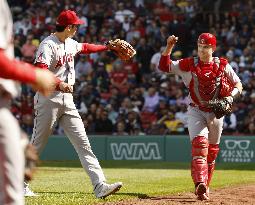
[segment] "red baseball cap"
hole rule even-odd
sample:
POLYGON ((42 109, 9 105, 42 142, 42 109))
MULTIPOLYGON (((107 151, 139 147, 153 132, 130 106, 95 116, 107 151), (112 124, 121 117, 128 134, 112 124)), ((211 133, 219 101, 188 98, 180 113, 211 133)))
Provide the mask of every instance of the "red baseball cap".
POLYGON ((71 10, 65 10, 61 12, 57 18, 56 24, 62 26, 66 26, 75 24, 76 25, 84 24, 84 21, 80 19, 79 18, 75 12, 71 10))
POLYGON ((207 33, 203 33, 199 36, 198 41, 198 43, 201 44, 203 44, 211 46, 214 48, 216 48, 216 38, 213 34, 207 33))

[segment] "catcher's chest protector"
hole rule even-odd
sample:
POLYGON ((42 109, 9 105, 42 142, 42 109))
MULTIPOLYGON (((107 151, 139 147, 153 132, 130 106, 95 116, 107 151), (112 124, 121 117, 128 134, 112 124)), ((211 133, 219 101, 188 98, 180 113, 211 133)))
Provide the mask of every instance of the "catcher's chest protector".
POLYGON ((190 58, 191 63, 190 61, 189 66, 189 71, 190 71, 192 75, 192 79, 189 85, 189 89, 192 100, 197 104, 200 105, 202 101, 208 101, 217 98, 221 98, 229 95, 233 88, 233 87, 228 79, 224 74, 224 70, 227 64, 227 60, 220 58, 215 57, 211 63, 205 64, 201 62, 198 58, 190 58))

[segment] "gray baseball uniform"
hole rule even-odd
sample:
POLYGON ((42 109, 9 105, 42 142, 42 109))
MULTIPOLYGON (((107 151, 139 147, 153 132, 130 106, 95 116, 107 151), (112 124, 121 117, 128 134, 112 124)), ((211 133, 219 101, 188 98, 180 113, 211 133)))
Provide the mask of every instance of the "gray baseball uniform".
MULTIPOLYGON (((223 117, 219 119, 215 118, 215 117, 214 113, 210 112, 205 112, 201 110, 197 107, 189 106, 188 109, 188 113, 189 117, 188 122, 188 126, 190 138, 191 142, 195 136, 204 136, 208 139, 210 144, 219 144, 221 135, 223 128, 223 121, 224 117, 223 117)), ((192 78, 192 74, 191 71, 187 72, 186 71, 182 71, 179 66, 179 61, 172 61, 171 65, 169 67, 169 72, 177 75, 181 76, 182 79, 186 87, 188 88, 192 78)), ((231 81, 235 84, 240 81, 239 77, 236 74, 232 68, 228 63, 224 71, 226 75, 229 79, 231 81)), ((190 96, 190 102, 195 104, 190 96)))
MULTIPOLYGON (((23 191, 24 169, 24 153, 21 141, 21 135, 19 126, 16 120, 11 113, 9 109, 9 103, 2 95, 1 91, 5 91, 9 93, 14 97, 18 94, 16 84, 14 81, 4 79, 0 78, 0 159, 1 163, 0 168, 0 205, 23 205, 24 203, 23 191)), ((13 59, 14 53, 12 41, 12 19, 10 11, 7 2, 4 0, 0 2, 0 48, 4 50, 6 55, 13 59)))
MULTIPOLYGON (((47 142, 48 138, 51 134, 57 122, 63 127, 65 133, 73 145, 78 155, 83 167, 88 174, 94 187, 99 183, 105 181, 105 177, 97 159, 93 153, 81 118, 77 110, 73 101, 73 97, 71 93, 64 93, 60 91, 56 91, 49 97, 45 97, 37 92, 34 98, 34 106, 35 112, 34 127, 31 142, 40 154, 47 142)), ((56 77, 70 85, 74 85, 75 81, 74 56, 81 51, 83 45, 68 37, 64 42, 60 42, 56 36, 52 34, 42 41, 38 49, 35 62, 47 65, 48 69, 54 73, 56 77)))

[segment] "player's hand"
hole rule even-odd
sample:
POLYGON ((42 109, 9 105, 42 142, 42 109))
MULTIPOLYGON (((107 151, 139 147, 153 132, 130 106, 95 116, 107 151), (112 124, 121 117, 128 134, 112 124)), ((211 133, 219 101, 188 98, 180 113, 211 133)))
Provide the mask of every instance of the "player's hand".
POLYGON ((47 70, 45 70, 38 68, 39 69, 35 69, 36 79, 36 81, 32 86, 33 89, 38 91, 42 93, 43 95, 47 96, 51 94, 55 89, 56 85, 56 82, 55 77, 53 73, 47 70))
POLYGON ((178 40, 178 37, 175 37, 174 35, 170 35, 172 36, 169 36, 167 40, 167 44, 164 51, 162 53, 163 57, 164 56, 170 55, 174 46, 178 40))
POLYGON ((61 82, 59 85, 60 90, 67 93, 72 93, 73 91, 73 86, 66 83, 65 82, 61 82))
POLYGON ((173 35, 172 35, 168 37, 167 42, 167 46, 168 48, 172 48, 176 43, 178 41, 178 37, 177 37, 173 35))

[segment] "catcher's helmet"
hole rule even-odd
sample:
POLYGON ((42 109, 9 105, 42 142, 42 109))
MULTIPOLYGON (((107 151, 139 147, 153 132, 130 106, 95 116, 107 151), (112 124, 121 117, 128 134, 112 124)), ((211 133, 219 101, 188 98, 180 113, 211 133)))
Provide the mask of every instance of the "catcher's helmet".
POLYGON ((203 44, 211 46, 215 49, 216 47, 216 37, 213 35, 209 33, 203 33, 199 36, 198 41, 198 43, 201 44, 203 44))

